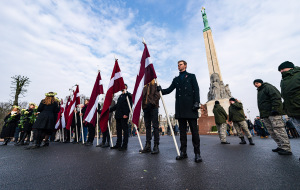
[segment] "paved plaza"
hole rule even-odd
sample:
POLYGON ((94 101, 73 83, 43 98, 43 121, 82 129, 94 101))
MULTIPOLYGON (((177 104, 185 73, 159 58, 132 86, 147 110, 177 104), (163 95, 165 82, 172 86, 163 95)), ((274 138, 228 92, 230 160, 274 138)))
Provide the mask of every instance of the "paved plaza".
MULTIPOLYGON (((1 189, 70 189, 167 189, 252 189, 300 189, 300 164, 299 160, 300 154, 300 139, 291 139, 293 156, 281 156, 270 150, 277 147, 271 138, 267 139, 254 138, 255 146, 245 145, 239 145, 239 138, 232 136, 227 138, 231 145, 221 145, 217 136, 201 136, 201 154, 203 159, 203 163, 195 163, 191 139, 188 135, 188 159, 180 161, 175 160, 176 152, 171 136, 161 136, 160 155, 138 154, 139 146, 137 137, 130 137, 128 151, 122 152, 106 148, 88 147, 79 144, 51 143, 49 147, 35 150, 26 150, 22 147, 16 147, 11 143, 7 146, 0 146, 0 185, 1 189)), ((143 143, 146 136, 141 136, 143 143)), ((176 140, 179 144, 179 135, 176 140)))

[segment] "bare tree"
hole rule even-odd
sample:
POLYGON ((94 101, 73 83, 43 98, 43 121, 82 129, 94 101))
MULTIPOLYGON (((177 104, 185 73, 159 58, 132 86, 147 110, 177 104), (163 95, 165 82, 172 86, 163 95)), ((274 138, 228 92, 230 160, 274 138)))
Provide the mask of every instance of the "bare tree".
POLYGON ((19 75, 16 75, 10 78, 12 78, 11 86, 12 92, 14 99, 13 105, 18 105, 19 96, 21 95, 23 98, 25 95, 25 94, 27 91, 26 87, 30 84, 30 81, 28 77, 19 75))

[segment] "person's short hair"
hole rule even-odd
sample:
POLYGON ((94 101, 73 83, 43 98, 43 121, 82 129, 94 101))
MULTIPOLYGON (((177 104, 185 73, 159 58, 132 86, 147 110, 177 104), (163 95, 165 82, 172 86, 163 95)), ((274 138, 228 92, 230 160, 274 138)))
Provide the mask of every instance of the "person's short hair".
POLYGON ((179 60, 178 63, 178 65, 181 61, 182 62, 185 64, 183 65, 187 65, 187 62, 183 60, 179 60))
POLYGON ((83 101, 91 101, 89 100, 91 99, 87 98, 83 101))

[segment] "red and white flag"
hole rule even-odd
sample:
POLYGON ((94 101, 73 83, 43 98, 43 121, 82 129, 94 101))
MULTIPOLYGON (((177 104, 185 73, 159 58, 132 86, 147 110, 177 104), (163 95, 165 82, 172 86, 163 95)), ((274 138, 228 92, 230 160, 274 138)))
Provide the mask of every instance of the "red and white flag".
POLYGON ((95 127, 97 119, 97 110, 100 94, 104 94, 102 82, 101 84, 101 78, 100 71, 99 71, 93 88, 92 93, 90 97, 90 100, 86 110, 85 115, 83 119, 84 120, 89 123, 90 123, 95 127))
POLYGON ((61 124, 61 120, 62 114, 64 109, 62 105, 63 105, 63 101, 61 98, 60 110, 58 114, 57 113, 57 118, 55 126, 55 129, 61 129, 62 125, 61 124))
POLYGON ((63 108, 63 111, 61 119, 62 128, 65 128, 67 123, 68 116, 69 114, 67 112, 68 108, 70 104, 70 96, 68 96, 67 102, 63 108))
POLYGON ((66 128, 68 130, 70 130, 70 126, 71 126, 74 114, 75 107, 79 104, 80 104, 79 90, 79 86, 77 84, 76 89, 73 94, 73 99, 68 107, 68 112, 67 110, 68 116, 66 128))
POLYGON ((101 114, 100 119, 100 127, 102 132, 105 132, 107 129, 108 122, 109 116, 109 108, 111 104, 113 97, 114 93, 115 93, 124 89, 125 89, 125 86, 117 60, 115 60, 115 63, 113 71, 111 77, 107 92, 105 98, 104 103, 101 114))
POLYGON ((146 84, 150 83, 153 79, 157 78, 152 62, 150 56, 146 43, 144 48, 143 54, 141 59, 141 63, 139 72, 136 78, 136 81, 132 97, 133 103, 133 111, 132 122, 137 126, 138 126, 142 103, 143 95, 143 89, 146 84))

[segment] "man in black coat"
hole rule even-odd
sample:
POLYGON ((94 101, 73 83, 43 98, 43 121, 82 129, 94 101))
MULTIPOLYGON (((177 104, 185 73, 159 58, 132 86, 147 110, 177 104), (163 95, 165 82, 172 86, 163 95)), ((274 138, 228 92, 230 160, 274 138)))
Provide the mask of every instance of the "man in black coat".
POLYGON ((122 93, 119 97, 115 106, 111 107, 110 108, 110 112, 115 111, 116 126, 117 132, 117 141, 115 146, 113 147, 110 148, 112 149, 117 149, 120 151, 127 150, 128 140, 128 122, 130 111, 130 109, 127 101, 127 97, 128 97, 130 104, 131 107, 132 105, 132 96, 131 94, 127 92, 127 85, 125 85, 125 89, 121 91, 123 92, 122 93), (122 130, 123 132, 123 143, 122 140, 122 130))
POLYGON ((186 154, 187 144, 187 123, 188 121, 192 134, 192 140, 194 148, 195 158, 195 162, 202 162, 202 159, 200 155, 200 139, 198 131, 198 127, 197 123, 199 104, 200 103, 199 88, 195 75, 190 73, 186 72, 187 64, 185 60, 179 60, 178 63, 179 76, 175 77, 172 82, 169 88, 163 89, 158 85, 158 91, 161 90, 163 95, 171 93, 175 88, 176 90, 175 115, 175 118, 179 120, 180 136, 181 145, 180 150, 180 156, 175 157, 177 160, 181 160, 187 158, 187 152, 186 154))

